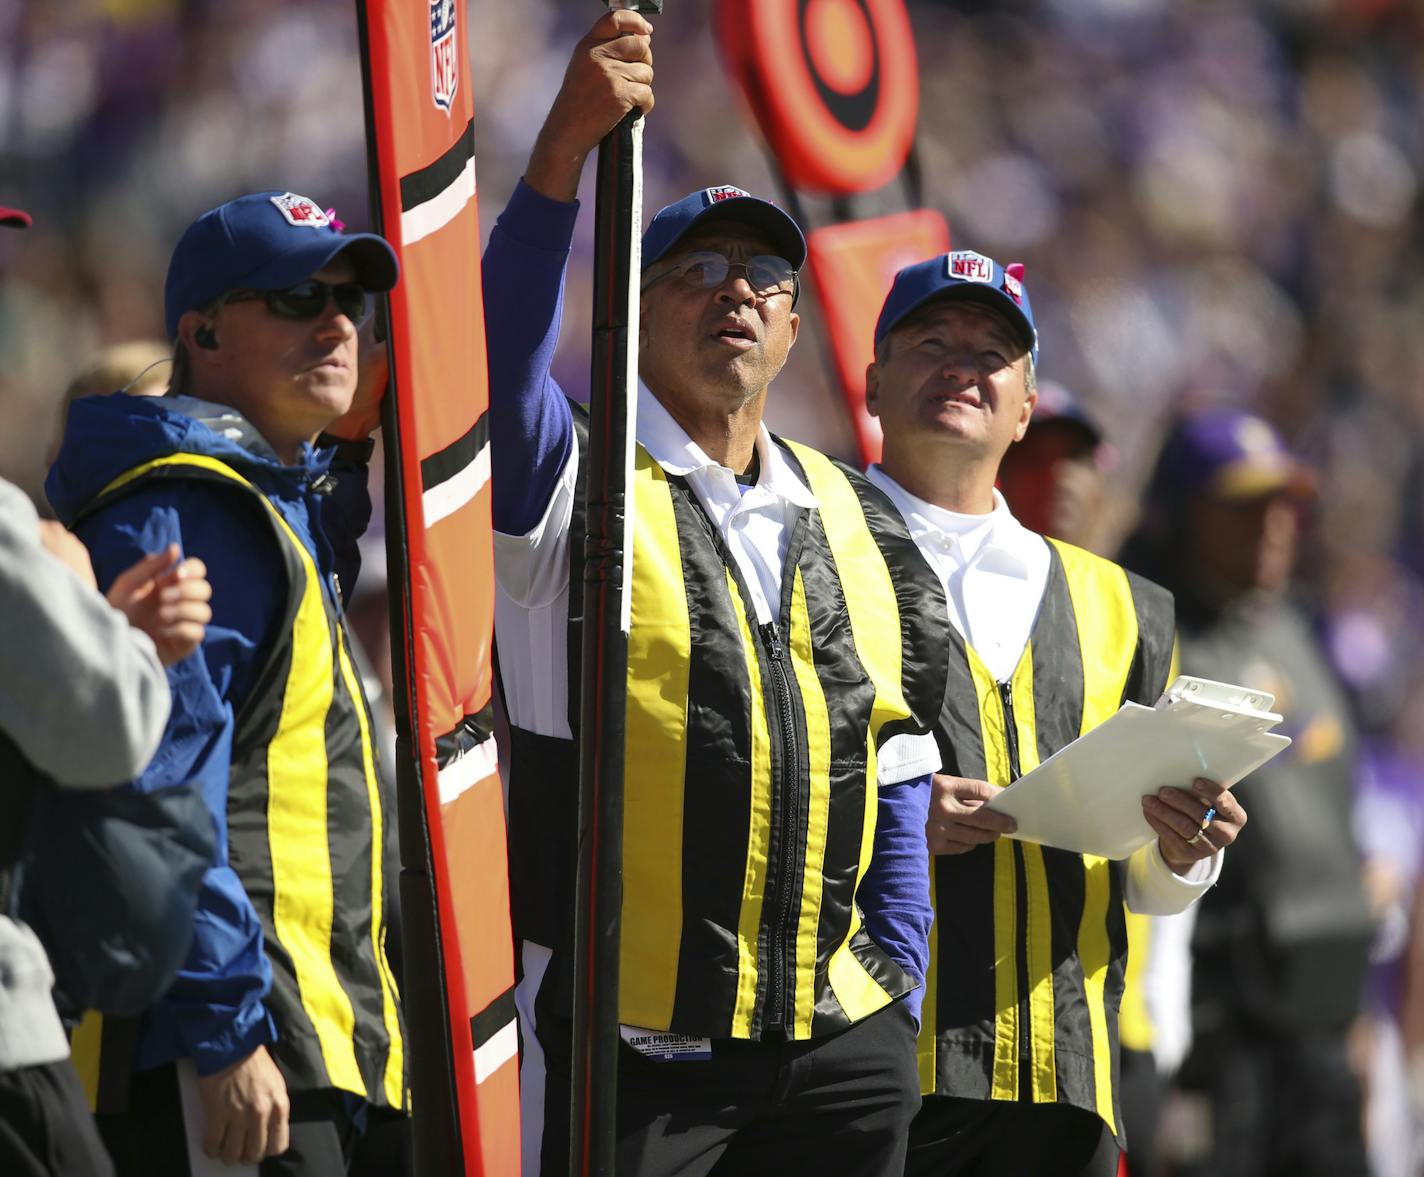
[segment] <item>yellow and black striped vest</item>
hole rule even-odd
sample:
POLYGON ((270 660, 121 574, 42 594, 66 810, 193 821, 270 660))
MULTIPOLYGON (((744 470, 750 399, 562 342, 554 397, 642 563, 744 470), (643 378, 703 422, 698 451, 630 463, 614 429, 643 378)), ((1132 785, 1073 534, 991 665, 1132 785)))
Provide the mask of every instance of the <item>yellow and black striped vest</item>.
MULTIPOLYGON (((760 627, 737 565, 685 479, 665 472, 640 445, 637 449, 627 710, 620 1016, 629 1025, 723 1038, 757 1039, 774 1028, 801 1040, 843 1028, 908 992, 914 983, 863 928, 854 897, 871 859, 877 810, 876 749, 894 734, 929 730, 942 703, 948 628, 943 593, 890 502, 859 475, 814 451, 778 442, 820 505, 799 515, 788 545, 778 625, 760 627)), ((578 798, 575 745, 515 729, 511 785, 511 874, 517 936, 565 949, 571 943, 573 819, 578 798)), ((577 733, 582 561, 571 551, 569 663, 571 728, 577 733)), ((582 531, 582 492, 572 534, 582 531)))
MULTIPOLYGON (((1123 1139, 1118 1096, 1118 1018, 1127 954, 1123 890, 1126 864, 1003 838, 964 854, 937 856, 933 873, 936 913, 920 1047, 921 1090, 966 1098, 1070 1104, 1096 1113, 1123 1139)), ((1172 596, 1158 586, 1073 546, 1050 540, 1051 562, 1045 593, 1025 650, 1009 683, 998 683, 971 647, 955 636, 944 708, 937 733, 947 772, 1005 785, 1113 714, 1127 700, 1152 705, 1168 681, 1175 641, 1172 596)))
MULTIPOLYGON (((235 720, 227 808, 228 860, 259 916, 274 980, 266 1003, 280 1035, 270 1049, 292 1091, 334 1088, 360 1095, 373 1105, 406 1108, 407 1086, 402 1019, 397 988, 386 959, 382 850, 386 814, 377 777, 371 720, 336 602, 307 547, 279 509, 257 486, 228 464, 204 455, 176 454, 141 464, 110 483, 83 512, 92 513, 114 497, 161 479, 199 480, 213 484, 215 494, 236 494, 269 521, 289 589, 280 633, 235 720)), ((114 1106, 103 1089, 107 1079, 124 1079, 106 1056, 128 1035, 91 1012, 73 1035, 74 1060, 95 1107, 114 1106)))

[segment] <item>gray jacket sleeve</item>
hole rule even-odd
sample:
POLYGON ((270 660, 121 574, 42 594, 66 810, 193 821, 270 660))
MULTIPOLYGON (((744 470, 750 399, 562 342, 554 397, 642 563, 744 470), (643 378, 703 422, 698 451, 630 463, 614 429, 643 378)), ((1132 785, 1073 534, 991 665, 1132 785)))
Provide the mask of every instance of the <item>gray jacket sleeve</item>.
POLYGON ((35 509, 24 492, 0 478, 0 725, 35 766, 65 786, 101 786, 125 782, 141 773, 157 750, 172 703, 167 678, 148 636, 130 627, 126 618, 41 546, 35 509))
POLYGON ((69 1045, 51 995, 54 979, 44 948, 33 931, 23 924, 0 915, 0 1072, 53 1063, 69 1057, 69 1045))

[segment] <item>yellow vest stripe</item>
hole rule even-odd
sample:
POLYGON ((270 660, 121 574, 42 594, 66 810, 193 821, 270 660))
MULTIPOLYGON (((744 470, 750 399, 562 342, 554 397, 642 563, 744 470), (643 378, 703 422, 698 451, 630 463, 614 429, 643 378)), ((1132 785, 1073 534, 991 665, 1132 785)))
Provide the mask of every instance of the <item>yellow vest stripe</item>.
POLYGON ((329 940, 335 913, 330 854, 313 854, 313 847, 328 845, 327 752, 323 720, 333 701, 331 636, 323 603, 321 578, 308 551, 280 514, 268 504, 297 552, 307 578, 294 623, 291 668, 287 678, 278 730, 268 747, 268 836, 273 878, 273 919, 279 942, 291 957, 301 999, 314 1025, 332 1086, 361 1094, 367 1091, 353 1050, 354 1011, 332 965, 329 940))
POLYGON ((930 893, 932 910, 936 913, 930 929, 929 940, 930 951, 924 986, 921 1025, 917 1041, 917 1060, 921 1095, 932 1094, 936 1088, 936 1073, 938 1010, 938 918, 937 873, 935 866, 935 857, 930 855, 930 893))
POLYGON ((640 524, 633 532, 633 563, 657 569, 656 575, 633 575, 627 717, 625 727, 626 782, 624 840, 640 852, 624 856, 623 924, 641 929, 636 944, 625 935, 621 955, 620 1005, 625 1019, 638 1025, 661 1027, 671 1022, 677 985, 682 908, 681 890, 664 886, 663 880, 683 876, 683 791, 667 786, 684 778, 691 633, 674 508, 665 472, 639 447, 636 458, 635 495, 640 524), (660 585, 677 585, 676 591, 648 591, 660 585))
MULTIPOLYGON (((1079 643, 1084 683, 1084 701, 1080 732, 1085 733, 1103 722, 1120 708, 1138 641, 1138 620, 1126 573, 1120 566, 1091 557, 1074 546, 1051 540, 1059 552, 1079 630, 1097 635, 1093 644, 1079 643)), ((1116 1133, 1112 1089, 1112 1061, 1104 994, 1111 953, 1106 926, 1108 904, 1111 898, 1110 863, 1103 858, 1083 856, 1085 899, 1078 940, 1092 1034, 1096 1097, 1099 1114, 1116 1133)))
POLYGON ((810 488, 818 501, 820 518, 844 594, 856 652, 877 691, 870 724, 872 735, 885 723, 910 716, 901 688, 902 661, 901 624, 898 602, 889 569, 866 523, 860 501, 850 483, 825 456, 794 443, 788 443, 805 470, 810 488), (875 619, 875 632, 865 631, 870 619, 875 619))
POLYGON ((732 1037, 750 1038, 754 1019, 759 975, 757 955, 762 909, 768 881, 771 813, 772 774, 770 736, 766 720, 766 709, 756 645, 747 623, 745 606, 732 573, 727 571, 727 585, 734 614, 738 619, 746 662, 751 704, 751 783, 749 844, 738 924, 739 958, 737 987, 732 1026, 732 1037))
POLYGON ((796 569, 791 602, 789 653, 805 709, 808 757, 809 797, 801 903, 796 940, 797 977, 794 1018, 794 1037, 799 1040, 810 1037, 815 1003, 815 970, 803 966, 817 959, 817 940, 821 916, 822 882, 830 806, 830 723, 824 691, 814 666, 810 623, 802 572, 796 569))
MULTIPOLYGON (((261 491, 247 479, 225 463, 203 455, 183 454, 184 455, 154 459, 127 471, 110 482, 95 497, 95 502, 155 469, 160 467, 181 465, 199 467, 219 474, 248 488, 261 495, 261 491)), ((276 513, 274 508, 268 503, 269 509, 276 513)))
POLYGON ((1080 726, 1080 736, 1102 723, 1120 708, 1138 644, 1138 619, 1126 573, 1121 567, 1092 556, 1071 545, 1052 540, 1062 560, 1067 586, 1080 633, 1087 632, 1096 635, 1092 644, 1079 643, 1083 677, 1083 709, 1080 726))
POLYGON ((103 1015, 90 1009, 84 1013, 82 1019, 70 1034, 71 1060, 81 1082, 89 1112, 97 1111, 100 1079, 101 1048, 103 1029, 103 1015))
MULTIPOLYGON (((1033 1099, 1037 1102, 1057 1102, 1055 1055, 1055 1009, 1053 984, 1052 913, 1042 848, 1034 843, 1019 843, 1025 867, 1027 923, 1026 941, 1033 1099)), ((1025 648, 1012 679, 1012 687, 1020 774, 1027 774, 1039 765, 1031 642, 1025 648)))
MULTIPOLYGON (((1017 889, 1013 842, 1002 838, 994 843, 994 930, 996 1014, 991 1098, 1003 1100, 1017 1100, 1019 1083, 1018 1068, 1019 1003, 1017 953, 1017 889)), ((964 646, 977 693, 984 750, 986 778, 992 785, 1007 786, 1012 772, 1007 752, 1006 721, 995 678, 971 646, 964 646)))
POLYGON ((383 817, 371 735, 364 698, 346 646, 346 637, 343 629, 338 631, 338 654, 341 678, 356 713, 360 732, 363 771, 371 817, 372 852, 371 857, 371 932, 372 948, 380 976, 383 1020, 389 1042, 383 1083, 387 1102, 396 1109, 405 1105, 403 1044, 397 1008, 398 994, 385 952, 386 932, 383 907, 384 895, 382 866, 384 839, 383 817))
POLYGON ((994 922, 995 1036, 993 1057, 991 1099, 1017 1101, 1019 1084, 1018 1069, 1018 983, 1016 933, 1016 885, 1013 848, 1009 841, 1001 838, 993 844, 994 860, 994 922))
POLYGON ((1025 842, 1019 844, 1024 860, 1027 897, 1027 927, 1026 934, 1027 974, 1029 989, 1030 1048, 1033 1068, 1032 1085, 1034 1102, 1056 1102, 1055 1012, 1052 943, 1052 915, 1042 846, 1025 842))
POLYGON ((1111 955, 1107 926, 1107 910, 1111 898, 1110 861, 1103 858, 1084 854, 1084 902, 1078 937, 1078 952, 1082 965, 1085 992, 1091 1028, 1097 1112, 1116 1135, 1117 1129, 1113 1107, 1111 1046, 1108 1031, 1104 992, 1111 955))

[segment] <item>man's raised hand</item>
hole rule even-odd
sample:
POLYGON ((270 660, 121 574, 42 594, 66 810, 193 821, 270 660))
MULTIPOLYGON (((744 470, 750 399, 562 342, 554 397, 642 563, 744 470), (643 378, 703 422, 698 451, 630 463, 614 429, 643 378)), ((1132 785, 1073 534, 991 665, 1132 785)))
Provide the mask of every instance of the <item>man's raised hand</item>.
POLYGON ((651 37, 654 26, 636 12, 615 9, 602 16, 574 50, 561 87, 536 142, 524 178, 526 183, 544 196, 567 203, 575 199, 581 170, 588 155, 634 108, 648 114, 654 105, 651 37))

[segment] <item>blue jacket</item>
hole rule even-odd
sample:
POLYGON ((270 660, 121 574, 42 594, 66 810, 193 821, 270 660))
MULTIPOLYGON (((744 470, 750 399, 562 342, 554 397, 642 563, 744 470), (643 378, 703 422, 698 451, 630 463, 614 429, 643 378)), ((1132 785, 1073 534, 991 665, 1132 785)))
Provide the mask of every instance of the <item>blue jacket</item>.
POLYGON ((185 479, 147 483, 84 516, 82 511, 114 478, 148 460, 180 452, 210 456, 231 465, 266 494, 313 555, 330 592, 337 592, 337 564, 354 579, 356 540, 370 513, 363 474, 342 470, 340 494, 324 503, 331 454, 303 445, 297 464, 285 467, 253 427, 232 409, 186 398, 145 398, 118 394, 80 399, 71 407, 64 443, 45 486, 50 502, 88 547, 101 589, 139 557, 177 541, 184 555, 203 559, 213 590, 213 618, 199 651, 167 671, 173 692, 173 711, 159 751, 135 786, 147 790, 198 780, 217 829, 217 851, 200 891, 192 946, 174 984, 146 1016, 136 1065, 143 1070, 182 1057, 194 1058, 199 1074, 212 1074, 276 1039, 276 1028, 263 1002, 272 981, 258 917, 228 861, 227 812, 228 771, 235 719, 282 625, 288 590, 270 525, 226 487, 185 479), (322 517, 341 519, 341 561, 323 529, 322 517))

